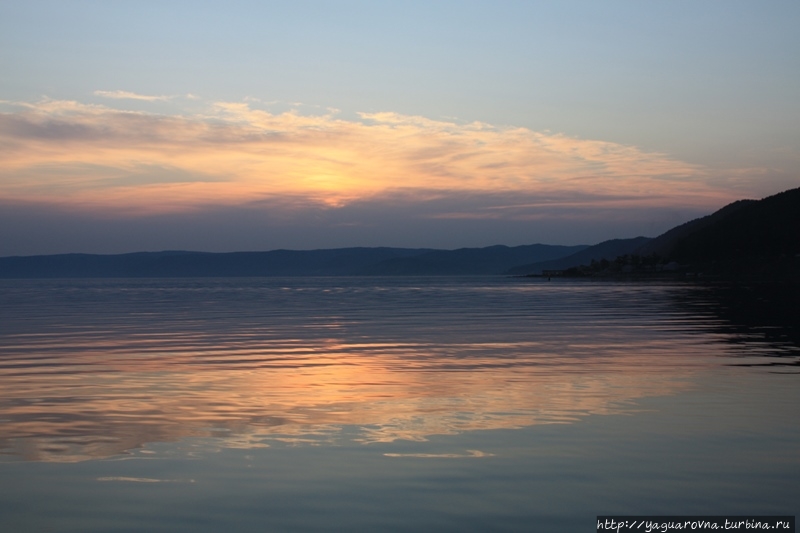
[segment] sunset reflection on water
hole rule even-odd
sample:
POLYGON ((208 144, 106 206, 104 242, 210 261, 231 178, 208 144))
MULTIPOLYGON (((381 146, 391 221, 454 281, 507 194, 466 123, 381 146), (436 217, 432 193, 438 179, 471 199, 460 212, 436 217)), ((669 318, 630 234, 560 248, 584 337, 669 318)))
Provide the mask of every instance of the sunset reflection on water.
POLYGON ((633 401, 646 397, 670 395, 692 386, 692 375, 709 367, 722 351, 709 332, 699 343, 696 335, 715 318, 668 308, 662 293, 677 289, 654 286, 637 291, 518 283, 505 280, 460 284, 450 281, 422 290, 408 282, 320 279, 312 281, 130 281, 32 282, 4 294, 16 304, 1 335, 0 448, 6 457, 37 461, 73 462, 140 451, 150 443, 178 441, 188 437, 216 437, 221 447, 262 447, 278 441, 295 444, 384 443, 398 440, 423 441, 430 437, 479 430, 510 429, 541 424, 574 423, 588 416, 635 411, 633 401))

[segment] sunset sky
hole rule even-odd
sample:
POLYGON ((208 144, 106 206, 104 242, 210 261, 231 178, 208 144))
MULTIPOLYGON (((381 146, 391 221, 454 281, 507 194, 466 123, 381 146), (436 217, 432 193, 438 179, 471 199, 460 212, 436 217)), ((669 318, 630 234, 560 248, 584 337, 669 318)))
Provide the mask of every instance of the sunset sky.
POLYGON ((800 2, 792 1, 589 1, 443 1, 191 2, 31 1, 0 4, 0 256, 72 252, 109 253, 172 249, 216 251, 385 246, 453 248, 507 244, 590 244, 616 237, 652 236, 741 198, 760 198, 800 185, 800 2))

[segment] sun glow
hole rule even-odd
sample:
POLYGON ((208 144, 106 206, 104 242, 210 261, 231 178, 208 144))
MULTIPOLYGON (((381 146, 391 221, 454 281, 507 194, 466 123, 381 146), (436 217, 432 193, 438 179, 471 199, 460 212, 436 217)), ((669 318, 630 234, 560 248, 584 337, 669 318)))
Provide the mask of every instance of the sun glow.
MULTIPOLYGON (((547 197, 593 205, 667 205, 678 202, 685 206, 717 205, 730 197, 706 181, 707 170, 660 154, 644 152, 634 147, 480 123, 461 124, 393 113, 363 113, 358 120, 343 120, 331 112, 323 115, 303 115, 292 111, 275 114, 252 107, 250 103, 213 103, 201 113, 162 115, 66 101, 47 100, 36 103, 5 103, 12 111, 0 114, 0 140, 5 148, 0 167, 0 200, 51 204, 69 208, 146 214, 189 210, 211 205, 233 206, 268 199, 301 200, 333 208, 401 191, 409 198, 462 194, 506 194, 516 197, 520 204, 547 197)), ((490 216, 506 216, 500 204, 490 216)), ((120 91, 119 100, 133 98, 120 91)))

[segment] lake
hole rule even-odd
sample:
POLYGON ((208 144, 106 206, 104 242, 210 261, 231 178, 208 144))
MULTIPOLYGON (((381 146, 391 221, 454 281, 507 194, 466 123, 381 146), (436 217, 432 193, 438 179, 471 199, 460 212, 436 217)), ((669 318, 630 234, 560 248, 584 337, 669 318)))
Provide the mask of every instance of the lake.
POLYGON ((800 508, 800 345, 792 315, 751 288, 669 282, 627 283, 485 277, 333 277, 301 278, 0 280, 0 531, 104 532, 329 531, 593 531, 595 515, 797 515, 800 508))

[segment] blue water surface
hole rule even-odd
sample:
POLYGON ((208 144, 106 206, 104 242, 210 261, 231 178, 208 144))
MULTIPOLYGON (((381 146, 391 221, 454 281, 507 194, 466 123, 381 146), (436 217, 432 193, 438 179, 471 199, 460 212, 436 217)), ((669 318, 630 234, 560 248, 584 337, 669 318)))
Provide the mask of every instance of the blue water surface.
POLYGON ((729 288, 677 283, 625 283, 503 278, 343 278, 2 280, 0 290, 0 531, 587 531, 598 514, 663 515, 796 515, 800 496, 800 426, 797 415, 800 349, 790 325, 737 308, 729 288))

